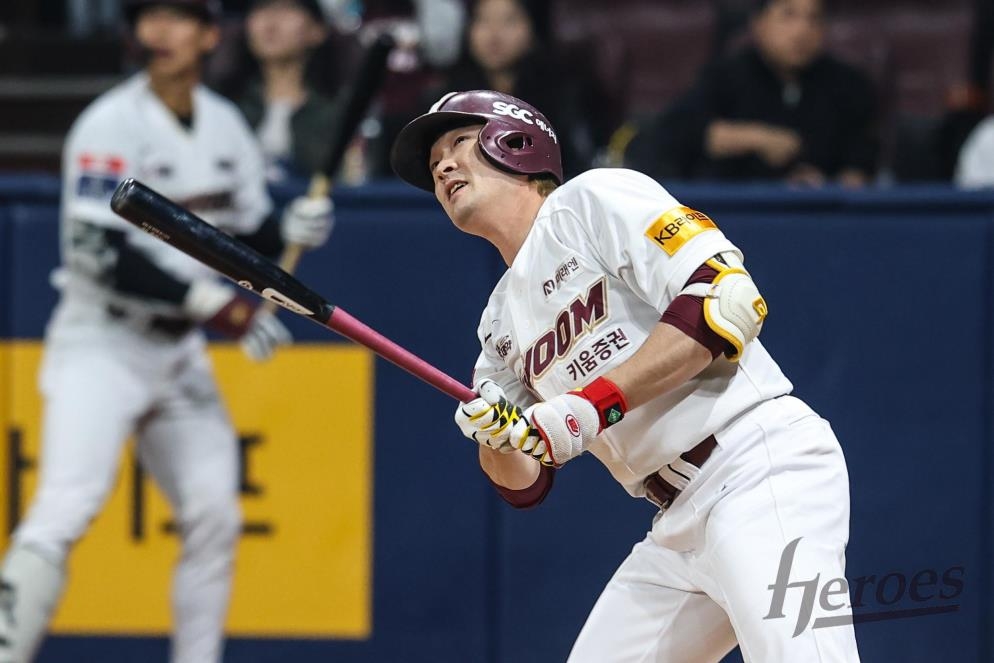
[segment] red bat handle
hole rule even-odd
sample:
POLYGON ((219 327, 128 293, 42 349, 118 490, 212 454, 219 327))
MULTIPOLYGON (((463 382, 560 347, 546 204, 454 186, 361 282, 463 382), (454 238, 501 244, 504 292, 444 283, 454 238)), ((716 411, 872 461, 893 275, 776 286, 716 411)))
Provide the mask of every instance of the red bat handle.
POLYGON ((473 400, 478 397, 471 389, 402 347, 391 341, 338 307, 334 308, 325 325, 340 334, 372 350, 377 354, 452 397, 464 403, 473 400))

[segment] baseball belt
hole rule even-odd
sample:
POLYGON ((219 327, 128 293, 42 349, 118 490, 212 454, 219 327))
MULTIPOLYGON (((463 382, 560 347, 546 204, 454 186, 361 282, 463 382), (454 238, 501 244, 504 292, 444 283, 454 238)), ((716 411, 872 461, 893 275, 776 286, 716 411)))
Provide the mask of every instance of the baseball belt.
MULTIPOLYGON (((680 493, 681 489, 675 486, 657 472, 648 476, 643 482, 646 499, 658 506, 660 510, 666 511, 680 493)), ((698 468, 702 467, 717 446, 715 437, 710 435, 691 449, 681 454, 680 458, 698 468)), ((679 473, 670 464, 670 471, 679 473)), ((685 477, 689 483, 690 477, 685 477)))
POLYGON ((181 338, 195 328, 196 324, 189 318, 154 315, 139 318, 131 316, 127 310, 122 307, 112 304, 108 304, 106 309, 109 316, 114 319, 130 322, 134 327, 142 327, 149 331, 156 332, 174 340, 181 338))

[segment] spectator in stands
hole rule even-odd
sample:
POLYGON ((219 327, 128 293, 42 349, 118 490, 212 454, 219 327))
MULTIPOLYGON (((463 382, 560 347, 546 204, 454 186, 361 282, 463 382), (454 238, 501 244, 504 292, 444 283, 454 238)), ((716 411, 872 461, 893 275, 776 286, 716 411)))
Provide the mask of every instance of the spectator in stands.
POLYGON ((267 162, 269 179, 274 182, 290 176, 305 176, 320 170, 326 159, 341 108, 339 102, 320 91, 308 78, 308 67, 312 54, 328 36, 321 8, 316 0, 254 0, 246 17, 246 34, 248 48, 255 61, 255 74, 243 81, 242 89, 232 95, 258 136, 267 162))
POLYGON ((955 181, 958 186, 966 188, 994 187, 994 116, 989 116, 978 124, 970 134, 960 151, 955 173, 955 181))
POLYGON ((819 185, 833 180, 847 186, 860 186, 873 179, 878 149, 875 122, 874 91, 868 77, 824 52, 824 21, 822 0, 759 0, 750 23, 751 45, 708 66, 690 91, 650 124, 642 134, 630 143, 626 163, 655 177, 708 178, 727 180, 778 179, 800 184, 819 185))
POLYGON ((476 0, 470 4, 470 19, 465 33, 462 57, 447 74, 441 91, 492 89, 520 98, 542 109, 557 129, 562 146, 567 174, 575 174, 590 167, 599 148, 605 145, 612 129, 608 104, 604 104, 599 85, 588 76, 583 80, 570 74, 552 47, 550 4, 547 0, 476 0))

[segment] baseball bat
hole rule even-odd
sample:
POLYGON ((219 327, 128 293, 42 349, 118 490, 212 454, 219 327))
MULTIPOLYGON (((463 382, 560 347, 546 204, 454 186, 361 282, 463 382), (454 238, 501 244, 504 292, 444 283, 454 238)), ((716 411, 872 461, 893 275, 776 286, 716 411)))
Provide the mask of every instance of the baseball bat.
MULTIPOLYGON (((393 36, 387 32, 380 33, 366 52, 359 70, 349 90, 344 112, 327 159, 320 172, 314 174, 311 178, 307 196, 313 198, 320 198, 331 194, 333 178, 343 159, 346 151, 358 126, 364 118, 386 74, 388 56, 395 44, 393 36)), ((304 250, 300 245, 288 245, 279 259, 279 266, 285 271, 291 274, 295 270, 304 250)), ((262 309, 272 312, 276 307, 266 302, 262 309)))
POLYGON ((127 221, 221 273, 242 287, 297 314, 308 318, 368 348, 377 354, 457 400, 468 401, 477 397, 472 390, 419 357, 378 333, 340 308, 328 303, 319 295, 282 269, 246 245, 221 231, 182 207, 132 178, 128 178, 117 186, 111 201, 112 210, 127 221))

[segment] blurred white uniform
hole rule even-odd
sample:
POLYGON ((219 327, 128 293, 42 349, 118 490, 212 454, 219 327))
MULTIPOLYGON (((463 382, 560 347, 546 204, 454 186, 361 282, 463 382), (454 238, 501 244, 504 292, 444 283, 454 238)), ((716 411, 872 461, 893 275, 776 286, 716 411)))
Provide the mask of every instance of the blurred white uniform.
MULTIPOLYGON (((827 422, 789 393, 793 387, 759 341, 754 339, 736 363, 720 357, 683 386, 627 413, 624 419, 602 432, 589 449, 632 496, 644 496, 643 479, 669 465, 692 474, 698 470, 680 464, 678 457, 712 434, 719 446, 668 509, 658 515, 646 539, 638 544, 602 593, 574 647, 570 663, 717 662, 738 642, 746 660, 753 663, 858 662, 852 625, 806 631, 793 637, 802 592, 788 589, 783 619, 766 619, 782 553, 794 538, 803 537, 796 551, 791 578, 844 578, 844 556, 849 524, 848 477, 841 449, 827 422)), ((490 378, 503 388, 510 402, 525 407, 581 387, 629 358, 644 342, 696 269, 721 252, 740 252, 706 216, 680 205, 661 185, 639 173, 618 168, 587 171, 552 192, 542 206, 524 244, 492 294, 478 330, 483 349, 474 372, 474 385, 490 378)), ((826 612, 815 604, 815 616, 826 612)))
MULTIPOLYGON (((109 208, 109 198, 119 180, 135 177, 231 233, 252 234, 271 212, 259 149, 239 112, 230 104, 201 86, 195 90, 192 124, 186 128, 150 90, 146 76, 140 73, 100 97, 78 118, 69 135, 64 150, 61 232, 63 266, 53 278, 62 295, 48 327, 40 381, 45 403, 40 485, 31 508, 17 530, 3 570, 6 619, 0 619, 0 635, 10 643, 10 652, 0 646, 0 661, 29 661, 62 590, 66 555, 101 507, 113 485, 123 444, 128 436, 136 433, 138 456, 172 504, 183 545, 173 584, 174 636, 171 660, 183 663, 219 662, 236 544, 240 531, 237 485, 238 450, 235 432, 218 394, 201 332, 178 304, 115 289, 112 265, 121 258, 123 243, 183 283, 214 277, 208 268, 118 218, 109 208)), ((119 597, 125 610, 128 596, 119 597)))
POLYGON ((972 188, 989 187, 994 186, 994 116, 988 116, 976 126, 962 146, 959 156, 955 176, 955 183, 961 187, 972 188))

